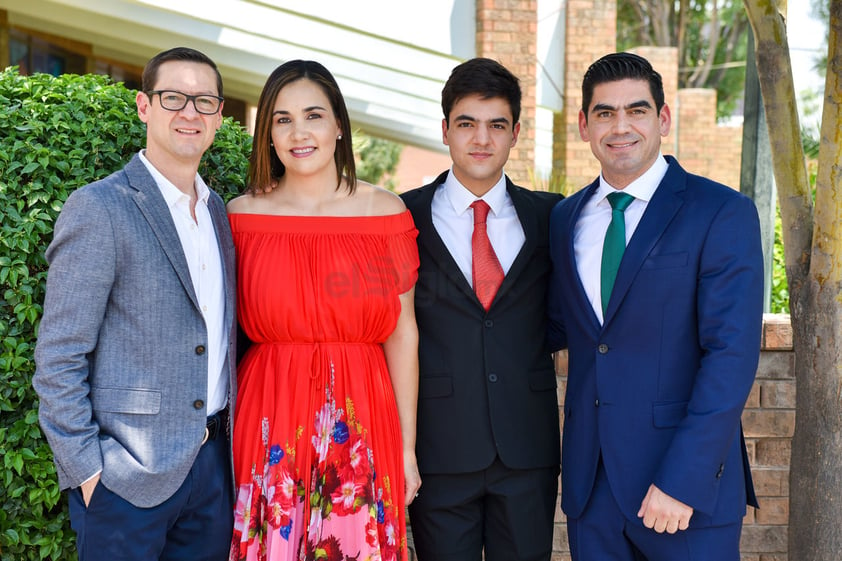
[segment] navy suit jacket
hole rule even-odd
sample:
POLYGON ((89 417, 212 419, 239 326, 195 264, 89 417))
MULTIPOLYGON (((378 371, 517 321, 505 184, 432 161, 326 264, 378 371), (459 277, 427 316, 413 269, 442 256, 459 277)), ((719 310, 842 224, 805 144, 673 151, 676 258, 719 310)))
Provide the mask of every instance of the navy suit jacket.
POLYGON ((431 211, 433 195, 447 177, 447 171, 430 184, 402 194, 418 230, 420 265, 415 291, 416 316, 420 335, 419 348, 420 370, 417 433, 417 456, 421 473, 448 474, 474 472, 487 468, 497 456, 510 469, 529 469, 559 466, 559 431, 556 375, 546 341, 546 294, 551 264, 548 256, 549 213, 561 195, 527 190, 506 179, 506 185, 526 238, 487 313, 434 227, 431 211))
POLYGON ((757 506, 741 428, 741 414, 754 380, 759 357, 762 316, 763 268, 758 215, 752 200, 727 187, 687 172, 668 156, 669 169, 650 201, 622 259, 603 325, 599 322, 587 298, 576 267, 573 242, 575 225, 585 202, 598 190, 598 180, 555 206, 550 223, 553 270, 549 297, 550 341, 553 348, 569 348, 569 369, 563 417, 562 507, 567 516, 579 518, 589 501, 600 454, 614 495, 626 518, 634 521, 650 483, 695 509, 690 527, 718 525, 741 520, 747 503, 757 506))

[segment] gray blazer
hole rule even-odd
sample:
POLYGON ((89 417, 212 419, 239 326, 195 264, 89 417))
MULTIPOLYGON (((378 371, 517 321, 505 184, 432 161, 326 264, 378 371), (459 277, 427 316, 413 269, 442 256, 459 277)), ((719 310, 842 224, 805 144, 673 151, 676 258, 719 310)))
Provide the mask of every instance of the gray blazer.
MULTIPOLYGON (((61 489, 77 487, 100 469, 104 486, 138 507, 152 507, 168 499, 184 481, 202 444, 207 416, 207 331, 197 301, 178 234, 162 194, 137 154, 124 169, 70 194, 56 223, 54 237, 45 255, 50 265, 44 309, 35 352, 36 371, 32 382, 40 398, 39 421, 54 453, 61 489)), ((236 340, 234 246, 223 201, 212 191, 208 204, 218 239, 225 280, 225 325, 230 335, 225 369, 229 377, 231 416, 236 392, 235 364, 236 340)))

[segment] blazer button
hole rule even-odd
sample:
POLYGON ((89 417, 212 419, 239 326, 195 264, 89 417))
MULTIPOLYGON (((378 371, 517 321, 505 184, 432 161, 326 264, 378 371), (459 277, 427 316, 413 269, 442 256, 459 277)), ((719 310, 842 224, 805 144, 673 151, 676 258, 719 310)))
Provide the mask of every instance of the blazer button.
POLYGON ((498 380, 498 376, 495 374, 491 374, 488 376, 488 380, 493 383, 497 381, 498 380))
POLYGON ((719 469, 716 475, 717 480, 718 479, 722 477, 724 470, 724 464, 719 465, 719 469))
POLYGON ((488 320, 488 319, 484 321, 484 326, 487 328, 489 328, 493 327, 494 323, 492 320, 488 320))
POLYGON ((594 406, 598 408, 600 405, 599 399, 597 399, 596 398, 594 406))
POLYGON ((598 346, 598 352, 601 354, 607 354, 609 349, 608 345, 603 343, 598 346))
POLYGON ((193 405, 194 409, 199 410, 204 408, 204 401, 200 399, 198 399, 193 402, 193 405))
POLYGON ((202 355, 204 354, 206 349, 204 345, 198 345, 195 349, 195 353, 198 355, 202 355))

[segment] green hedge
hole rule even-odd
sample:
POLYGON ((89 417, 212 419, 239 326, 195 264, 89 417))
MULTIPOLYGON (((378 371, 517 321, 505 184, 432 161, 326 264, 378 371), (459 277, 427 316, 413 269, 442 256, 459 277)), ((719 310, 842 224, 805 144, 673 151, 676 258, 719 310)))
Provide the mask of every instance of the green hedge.
MULTIPOLYGON (((99 75, 21 76, 15 68, 0 72, 0 459, 0 558, 4 561, 49 560, 75 560, 75 536, 69 525, 65 495, 59 492, 51 452, 37 423, 37 398, 30 383, 34 370, 33 353, 44 293, 47 266, 43 254, 52 237, 53 224, 69 192, 120 169, 145 143, 145 126, 137 117, 134 92, 99 75)), ((206 153, 200 172, 210 186, 227 199, 242 191, 251 138, 238 124, 226 117, 211 149, 206 153)))

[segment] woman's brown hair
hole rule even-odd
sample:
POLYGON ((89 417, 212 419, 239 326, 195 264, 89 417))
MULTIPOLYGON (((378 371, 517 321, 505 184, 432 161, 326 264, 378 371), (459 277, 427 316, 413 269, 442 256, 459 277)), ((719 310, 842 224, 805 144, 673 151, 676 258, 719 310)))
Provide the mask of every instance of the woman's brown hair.
POLYGON ((336 81, 329 71, 317 61, 291 60, 276 68, 268 78, 259 98, 256 116, 252 150, 246 179, 247 191, 251 193, 261 192, 267 187, 276 183, 285 173, 285 168, 271 144, 271 132, 274 106, 278 95, 283 88, 297 80, 308 79, 321 88, 327 97, 340 128, 342 137, 337 143, 334 153, 334 159, 337 170, 337 190, 341 185, 343 175, 347 182, 349 193, 355 192, 357 182, 353 149, 351 139, 351 129, 350 120, 344 99, 336 81))

